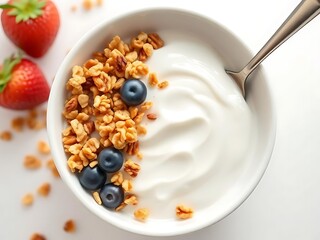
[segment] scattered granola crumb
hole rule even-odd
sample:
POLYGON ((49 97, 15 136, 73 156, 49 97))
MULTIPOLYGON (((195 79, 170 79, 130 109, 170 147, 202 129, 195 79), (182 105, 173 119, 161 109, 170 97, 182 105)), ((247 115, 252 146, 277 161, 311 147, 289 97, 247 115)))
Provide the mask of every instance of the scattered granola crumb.
POLYGON ((17 118, 12 119, 11 124, 12 129, 13 129, 18 132, 21 132, 23 129, 25 125, 25 119, 22 117, 15 117, 17 118))
POLYGON ((161 89, 166 88, 169 84, 169 82, 167 81, 163 81, 158 84, 158 88, 161 89))
POLYGON ((53 176, 56 177, 60 177, 59 173, 55 165, 53 160, 51 159, 50 158, 47 162, 47 166, 51 171, 53 176))
POLYGON ((102 201, 100 197, 99 192, 93 192, 93 197, 96 202, 100 205, 102 204, 102 201))
POLYGON ((193 211, 194 213, 193 209, 184 205, 180 205, 176 206, 176 214, 177 218, 182 219, 187 219, 192 217, 193 215, 193 211))
POLYGON ((32 155, 26 155, 24 159, 24 164, 25 168, 30 169, 38 169, 42 166, 42 162, 36 157, 32 155))
POLYGON ((145 221, 148 218, 149 214, 149 209, 145 208, 140 208, 134 211, 134 216, 137 220, 141 221, 145 221))
POLYGON ((75 220, 69 219, 71 220, 67 220, 65 223, 63 228, 65 232, 71 233, 76 231, 76 225, 74 221, 75 220))
POLYGON ((48 144, 44 141, 39 141, 37 145, 38 151, 43 154, 49 154, 50 152, 50 148, 48 144))
POLYGON ((32 194, 30 193, 25 194, 22 198, 22 204, 25 206, 29 206, 33 204, 34 200, 34 198, 32 194))
POLYGON ((149 74, 148 81, 149 85, 153 87, 157 85, 159 81, 158 82, 158 78, 156 74, 156 73, 153 72, 149 74))
POLYGON ((83 8, 86 10, 90 10, 93 6, 92 0, 83 0, 82 3, 83 8))
POLYGON ((23 131, 26 126, 30 129, 33 130, 38 130, 42 129, 46 127, 46 110, 42 110, 33 109, 29 110, 26 116, 20 116, 13 119, 12 118, 11 125, 12 129, 13 129, 18 132, 19 132, 23 131))
POLYGON ((50 183, 46 183, 48 182, 44 183, 40 186, 39 187, 37 191, 39 195, 44 196, 42 197, 47 197, 49 194, 51 190, 51 186, 50 183))
POLYGON ((150 120, 156 120, 157 119, 157 115, 153 113, 149 113, 148 115, 147 113, 147 118, 150 120))
POLYGON ((46 239, 42 234, 38 233, 36 233, 32 234, 32 236, 30 238, 30 240, 46 240, 46 239))
POLYGON ((3 141, 8 141, 12 140, 12 133, 9 131, 4 131, 0 133, 0 139, 5 140, 3 141))
POLYGON ((103 4, 103 0, 96 0, 96 4, 97 6, 101 6, 103 4))
POLYGON ((71 6, 70 10, 73 12, 75 12, 77 10, 77 6, 75 4, 71 6))

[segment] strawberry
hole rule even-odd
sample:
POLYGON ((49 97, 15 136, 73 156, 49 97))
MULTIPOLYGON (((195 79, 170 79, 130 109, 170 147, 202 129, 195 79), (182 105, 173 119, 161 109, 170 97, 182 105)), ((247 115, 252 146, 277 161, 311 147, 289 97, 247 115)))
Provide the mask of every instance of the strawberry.
POLYGON ((35 63, 31 61, 20 56, 16 56, 5 60, 1 70, 0 71, 0 106, 11 109, 18 110, 23 110, 32 108, 48 100, 50 89, 48 83, 45 78, 42 72, 35 63))
POLYGON ((11 0, 6 4, 0 5, 3 10, 1 16, 1 20, 4 32, 12 42, 32 57, 40 57, 45 54, 53 43, 55 39, 60 26, 60 20, 59 13, 54 3, 50 0, 11 0))

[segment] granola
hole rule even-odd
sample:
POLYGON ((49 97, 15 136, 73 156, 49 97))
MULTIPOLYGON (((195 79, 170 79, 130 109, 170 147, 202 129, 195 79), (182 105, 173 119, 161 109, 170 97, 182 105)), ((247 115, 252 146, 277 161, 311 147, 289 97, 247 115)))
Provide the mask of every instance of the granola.
POLYGON ((134 211, 134 216, 137 220, 141 221, 145 221, 149 216, 150 212, 149 213, 149 209, 145 208, 140 208, 134 211))
POLYGON ((41 160, 36 157, 37 156, 31 155, 26 155, 24 159, 24 163, 23 163, 25 168, 30 169, 39 169, 42 165, 42 164, 41 160))
POLYGON ((30 240, 46 240, 46 238, 44 237, 45 236, 39 233, 33 233, 30 238, 30 240))
POLYGON ((34 197, 33 194, 29 193, 25 194, 22 198, 22 203, 24 206, 28 206, 32 205, 34 201, 34 197))
POLYGON ((192 217, 193 216, 193 212, 194 212, 192 208, 181 204, 181 205, 176 206, 176 214, 177 218, 182 219, 187 219, 192 217))
POLYGON ((44 141, 39 141, 37 146, 39 153, 46 154, 50 154, 50 148, 48 144, 44 141))
POLYGON ((40 186, 39 187, 37 190, 37 191, 40 196, 47 197, 49 194, 51 190, 51 186, 50 183, 46 183, 48 182, 44 183, 40 186))
POLYGON ((75 220, 69 219, 71 220, 67 220, 65 223, 63 228, 65 232, 72 233, 76 231, 76 225, 74 221, 75 220))
MULTIPOLYGON (((128 43, 124 42, 119 35, 114 36, 102 51, 94 52, 91 58, 81 65, 77 65, 72 68, 72 74, 65 84, 68 93, 62 114, 68 124, 62 133, 62 141, 64 149, 68 157, 67 164, 71 172, 80 172, 87 166, 94 168, 98 163, 97 157, 104 147, 113 147, 132 157, 125 161, 122 168, 111 176, 108 181, 122 188, 125 193, 124 201, 114 210, 119 211, 127 205, 138 205, 138 197, 132 193, 133 187, 133 178, 137 177, 141 166, 132 159, 133 156, 141 160, 143 155, 140 151, 139 135, 144 135, 148 132, 141 122, 145 117, 151 120, 158 118, 156 114, 147 112, 152 106, 153 102, 145 102, 138 106, 129 106, 121 100, 120 90, 123 84, 130 78, 148 77, 149 69, 146 62, 153 54, 155 49, 160 48, 165 44, 158 34, 141 32, 128 43)), ((141 208, 134 213, 136 219, 144 221, 150 213, 147 209, 141 208)), ((95 201, 101 205, 102 201, 98 191, 93 191, 92 195, 95 201)), ((157 86, 159 82, 155 73, 149 75, 149 83, 151 77, 153 86, 157 86)), ((83 1, 87 9, 92 8, 92 1, 83 1)))
POLYGON ((12 140, 12 133, 9 131, 4 131, 0 133, 0 139, 5 140, 3 141, 8 141, 12 140))

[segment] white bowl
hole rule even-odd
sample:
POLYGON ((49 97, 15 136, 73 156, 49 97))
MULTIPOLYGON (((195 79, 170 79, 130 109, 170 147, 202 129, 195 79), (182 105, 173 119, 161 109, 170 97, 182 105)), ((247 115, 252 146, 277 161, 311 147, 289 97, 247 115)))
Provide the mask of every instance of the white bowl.
POLYGON ((232 185, 234 189, 214 206, 195 214, 195 216, 187 221, 178 221, 174 219, 149 219, 145 224, 135 220, 127 215, 116 212, 110 211, 96 204, 91 195, 84 191, 75 175, 68 170, 66 157, 61 140, 61 133, 66 124, 62 116, 66 95, 65 84, 70 75, 72 66, 81 64, 90 58, 91 54, 105 46, 105 41, 115 35, 126 37, 135 36, 139 31, 155 32, 167 29, 172 29, 197 36, 212 46, 219 54, 226 68, 234 70, 240 69, 252 56, 244 44, 224 27, 203 16, 193 13, 180 10, 166 9, 151 9, 131 13, 104 22, 87 33, 71 50, 62 63, 52 86, 48 107, 48 134, 54 160, 61 177, 70 189, 83 204, 92 212, 107 222, 125 230, 145 235, 162 236, 169 236, 187 233, 201 229, 219 221, 235 210, 247 198, 257 185, 266 169, 271 156, 275 140, 275 114, 266 77, 261 68, 257 69, 253 77, 253 81, 249 81, 247 88, 247 102, 258 124, 258 141, 246 164, 245 170, 236 182, 232 185))

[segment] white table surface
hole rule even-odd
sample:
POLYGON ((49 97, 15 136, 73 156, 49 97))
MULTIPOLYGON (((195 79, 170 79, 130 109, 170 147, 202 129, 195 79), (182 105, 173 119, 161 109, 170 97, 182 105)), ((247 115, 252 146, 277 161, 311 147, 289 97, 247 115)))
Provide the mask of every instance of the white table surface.
MULTIPOLYGON (((220 222, 203 230, 188 235, 165 238, 174 240, 191 239, 240 240, 316 240, 320 239, 320 43, 320 17, 314 20, 268 58, 263 64, 268 75, 274 96, 277 114, 277 137, 274 152, 268 168, 261 182, 251 196, 233 213, 220 222)), ((61 181, 52 177, 46 168, 30 172, 22 167, 23 157, 27 154, 37 154, 36 147, 38 140, 47 138, 46 132, 44 130, 37 132, 29 131, 14 135, 14 140, 10 142, 0 142, 1 163, 0 174, 0 240, 17 240, 28 239, 33 232, 43 233, 47 238, 56 240, 119 239, 158 239, 133 234, 120 230, 102 221, 88 211, 73 195, 61 181), (20 201, 25 192, 36 192, 36 187, 45 181, 52 183, 52 192, 47 199, 36 197, 35 203, 29 208, 22 207, 20 201), (72 234, 65 233, 62 228, 65 221, 71 218, 75 220, 78 228, 76 233, 72 234)), ((82 0, 55 0, 60 10, 62 23, 59 34, 52 48, 43 58, 35 60, 40 65, 48 79, 52 79, 59 65, 66 53, 81 36, 99 22, 124 12, 142 8, 178 5, 182 8, 190 8, 206 15, 223 24, 241 38, 253 52, 257 51, 278 27, 299 2, 299 0, 271 0, 267 1, 257 0, 225 0, 221 1, 195 0, 176 1, 168 0, 142 0, 128 1, 104 0, 103 6, 86 12, 79 8, 74 14, 70 10, 72 4, 80 5, 82 0)), ((0 131, 9 129, 12 118, 23 113, 0 109, 0 131)), ((0 29, 0 61, 16 50, 0 29)))

